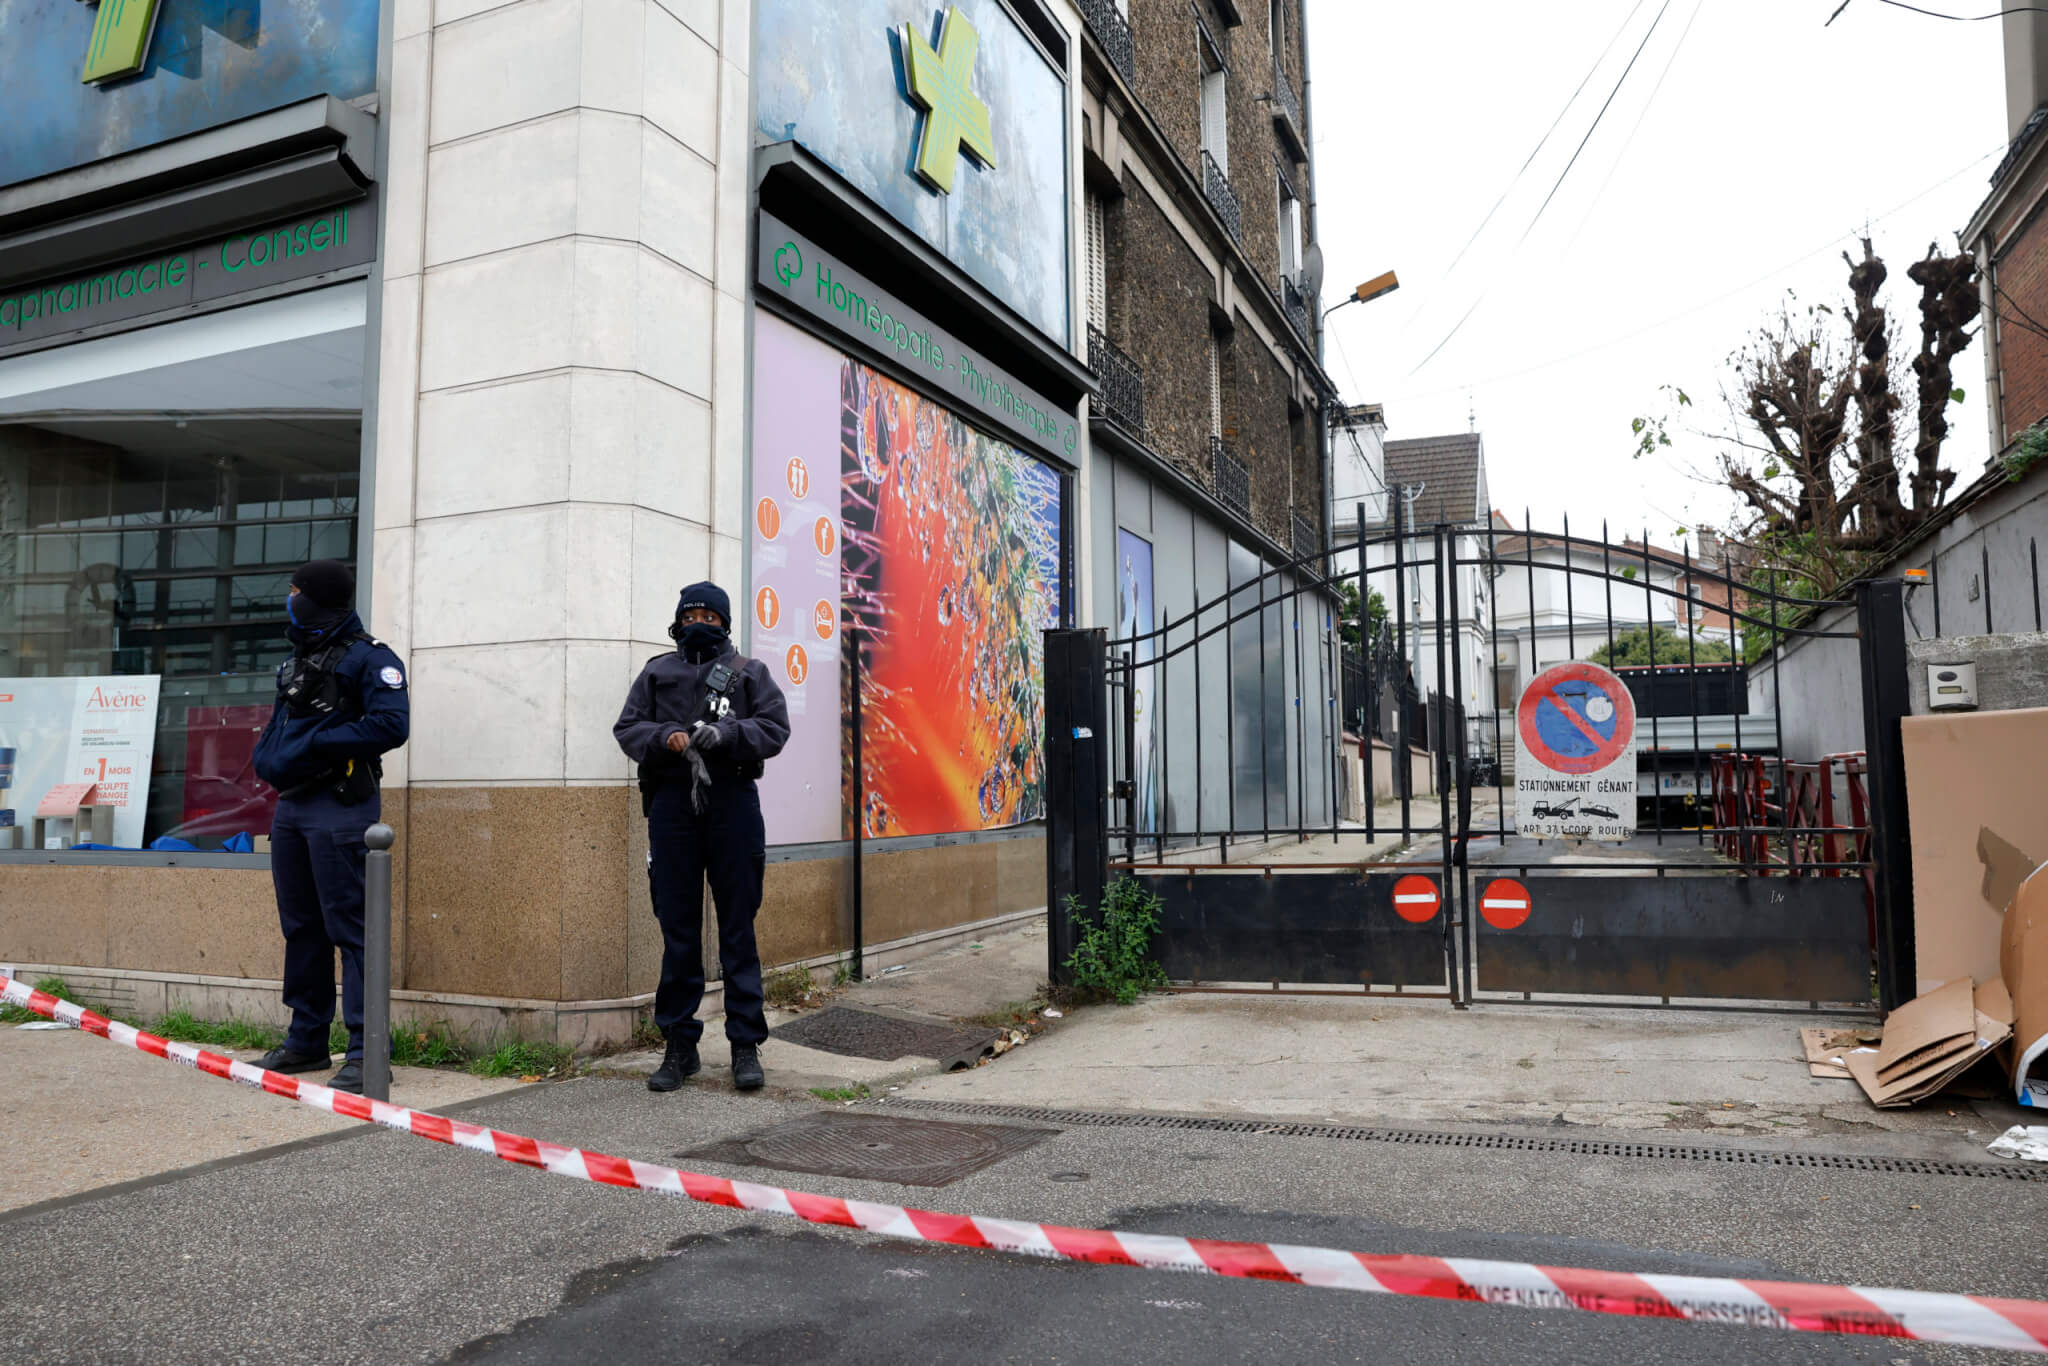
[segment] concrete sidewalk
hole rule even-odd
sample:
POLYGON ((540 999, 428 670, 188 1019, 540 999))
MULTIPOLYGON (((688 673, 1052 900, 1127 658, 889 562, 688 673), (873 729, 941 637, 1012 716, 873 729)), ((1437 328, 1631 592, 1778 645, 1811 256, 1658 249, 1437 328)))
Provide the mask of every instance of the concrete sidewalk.
MULTIPOLYGON (((196 1077, 190 1070, 78 1031, 0 1025, 0 1089, 29 1160, 13 1160, 0 1187, 0 1212, 357 1128, 358 1122, 278 1099, 254 1089, 196 1077)), ((392 1101, 429 1111, 520 1087, 515 1079, 485 1079, 461 1071, 394 1067, 392 1101)), ((259 1052, 215 1049, 244 1061, 255 1061, 259 1052)), ((307 1079, 324 1083, 329 1074, 316 1072, 307 1079)))

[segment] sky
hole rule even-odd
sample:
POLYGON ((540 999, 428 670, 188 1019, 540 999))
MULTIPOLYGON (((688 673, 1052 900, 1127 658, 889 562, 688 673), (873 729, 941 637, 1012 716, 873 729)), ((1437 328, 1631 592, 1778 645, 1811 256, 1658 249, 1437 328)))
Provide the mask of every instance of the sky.
MULTIPOLYGON (((1916 349, 1919 294, 1904 272, 1935 241, 1951 253, 2007 143, 1999 22, 1948 22, 1861 0, 1824 27, 1839 0, 1462 0, 1457 4, 1307 0, 1324 307, 1382 270, 1399 272, 1398 292, 1333 313, 1324 363, 1347 401, 1384 404, 1390 440, 1479 429, 1495 505, 1523 526, 1525 505, 1539 528, 1613 526, 1672 545, 1681 529, 1732 524, 1737 500, 1712 478, 1731 421, 1721 395, 1733 383, 1727 359, 1787 302, 1842 307, 1848 292, 1843 250, 1855 250, 1866 226, 1891 271, 1884 298, 1916 349), (1673 412, 1672 449, 1636 459, 1632 417, 1673 412), (1664 386, 1683 388, 1694 406, 1676 409, 1664 386)), ((1981 338, 1957 359, 1945 463, 1969 482, 1988 453, 1981 338)), ((1921 0, 1925 7, 1970 14, 1996 8, 1985 0, 1921 0)))

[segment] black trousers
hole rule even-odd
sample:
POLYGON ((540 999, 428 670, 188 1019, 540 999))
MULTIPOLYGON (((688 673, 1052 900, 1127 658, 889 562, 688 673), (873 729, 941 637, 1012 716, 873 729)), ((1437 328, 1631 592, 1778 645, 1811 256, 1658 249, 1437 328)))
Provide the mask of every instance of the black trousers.
POLYGON ((282 997, 292 1016, 286 1043, 294 1052, 327 1055, 335 1004, 335 956, 339 949, 342 968, 342 1012, 349 1036, 347 1057, 359 1059, 363 1053, 363 983, 365 831, 381 817, 379 798, 348 806, 323 793, 312 798, 279 800, 271 832, 271 864, 285 951, 282 997))
POLYGON ((761 902, 766 838, 757 789, 751 781, 715 785, 703 814, 692 811, 687 784, 667 784, 654 792, 649 813, 650 875, 653 909, 663 932, 664 950, 653 1021, 660 1030, 694 1043, 703 1035, 703 1025, 696 1017, 706 986, 701 938, 703 891, 707 878, 716 910, 728 1041, 756 1045, 767 1038, 762 975, 753 924, 761 902))

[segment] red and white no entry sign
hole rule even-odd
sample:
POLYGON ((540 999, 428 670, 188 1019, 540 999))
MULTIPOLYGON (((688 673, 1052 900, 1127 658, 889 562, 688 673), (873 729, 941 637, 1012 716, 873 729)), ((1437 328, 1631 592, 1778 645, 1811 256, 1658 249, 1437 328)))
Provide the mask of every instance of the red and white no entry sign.
POLYGON ((1435 881, 1423 875, 1405 875, 1394 884, 1392 896, 1393 908, 1402 919, 1414 923, 1426 923, 1435 917, 1441 907, 1441 896, 1435 881))
POLYGON ((1527 889, 1521 882, 1511 879, 1495 879, 1487 885, 1481 895, 1480 912, 1485 921, 1496 929, 1509 930, 1517 928, 1527 920, 1534 905, 1527 889))

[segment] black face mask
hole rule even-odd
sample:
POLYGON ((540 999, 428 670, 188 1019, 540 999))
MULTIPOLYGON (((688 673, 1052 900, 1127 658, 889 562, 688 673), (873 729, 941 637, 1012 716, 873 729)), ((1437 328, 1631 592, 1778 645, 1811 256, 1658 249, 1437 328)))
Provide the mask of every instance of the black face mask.
POLYGON ((304 593, 289 597, 286 604, 290 623, 286 635, 297 646, 316 645, 347 618, 349 610, 323 608, 313 603, 304 593))
POLYGON ((684 657, 694 662, 701 662, 722 653, 730 633, 722 626, 702 622, 673 625, 670 633, 684 657))

